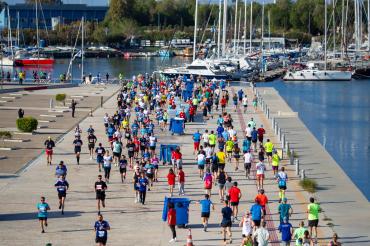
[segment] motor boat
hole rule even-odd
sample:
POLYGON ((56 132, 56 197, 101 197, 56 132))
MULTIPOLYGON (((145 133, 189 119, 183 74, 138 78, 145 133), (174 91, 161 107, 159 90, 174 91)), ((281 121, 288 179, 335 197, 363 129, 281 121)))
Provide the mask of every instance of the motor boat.
POLYGON ((320 69, 314 64, 316 63, 309 63, 307 64, 308 68, 298 71, 288 71, 283 78, 283 80, 288 81, 350 81, 352 78, 352 72, 350 71, 330 70, 320 69))
POLYGON ((15 66, 36 66, 40 65, 45 66, 49 66, 53 65, 55 61, 54 58, 50 57, 39 56, 35 53, 23 52, 17 52, 17 53, 15 56, 14 62, 15 66))

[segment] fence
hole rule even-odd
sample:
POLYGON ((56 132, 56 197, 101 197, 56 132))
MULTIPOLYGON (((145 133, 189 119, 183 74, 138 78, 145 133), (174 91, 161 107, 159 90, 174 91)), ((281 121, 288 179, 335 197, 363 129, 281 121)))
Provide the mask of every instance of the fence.
POLYGON ((285 155, 288 159, 290 165, 294 165, 295 167, 295 174, 302 180, 306 178, 306 171, 300 167, 299 158, 297 157, 295 152, 293 148, 291 148, 289 143, 286 138, 285 134, 275 118, 275 117, 271 116, 270 111, 270 110, 267 104, 263 99, 256 87, 252 86, 253 91, 256 96, 257 96, 257 100, 258 104, 262 110, 268 120, 271 120, 271 124, 273 131, 281 143, 281 147, 282 159, 285 155))

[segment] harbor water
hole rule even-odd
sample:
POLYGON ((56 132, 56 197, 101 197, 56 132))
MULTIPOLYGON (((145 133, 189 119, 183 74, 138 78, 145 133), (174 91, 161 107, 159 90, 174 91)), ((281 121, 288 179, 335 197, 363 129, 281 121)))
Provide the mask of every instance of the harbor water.
MULTIPOLYGON (((293 110, 298 112, 299 116, 308 128, 342 168, 345 172, 370 201, 370 112, 370 80, 353 80, 349 82, 284 82, 280 79, 270 83, 262 83, 257 86, 270 86, 275 87, 293 110)), ((171 66, 183 65, 191 62, 191 59, 180 57, 168 58, 153 57, 149 58, 136 58, 132 59, 114 58, 107 59, 97 58, 85 59, 84 71, 87 76, 90 72, 95 77, 99 72, 103 80, 107 72, 112 77, 117 77, 120 72, 128 79, 137 74, 151 73, 155 70, 161 69, 171 66)), ((58 78, 60 74, 66 72, 69 64, 69 59, 57 59, 52 69, 41 69, 51 73, 52 78, 58 78)), ((80 61, 75 61, 72 70, 74 79, 81 78, 81 66, 80 61)), ((26 71, 29 78, 33 71, 26 71)), ((35 68, 29 68, 29 70, 35 70, 35 68)))

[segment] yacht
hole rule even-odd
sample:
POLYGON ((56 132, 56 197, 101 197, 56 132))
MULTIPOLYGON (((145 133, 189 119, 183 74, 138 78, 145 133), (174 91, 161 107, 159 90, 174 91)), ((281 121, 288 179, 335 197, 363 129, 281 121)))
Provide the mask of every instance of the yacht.
POLYGON ((200 77, 208 79, 230 79, 231 77, 228 73, 222 72, 221 72, 217 66, 213 66, 204 60, 196 59, 191 64, 187 65, 184 67, 180 67, 164 69, 161 73, 162 74, 169 77, 175 77, 181 75, 185 75, 189 76, 192 75, 195 77, 200 77))
POLYGON ((283 78, 283 80, 288 81, 350 81, 352 78, 352 72, 350 71, 328 70, 323 69, 323 70, 318 68, 318 63, 311 62, 307 64, 307 67, 309 68, 298 71, 288 71, 283 78))

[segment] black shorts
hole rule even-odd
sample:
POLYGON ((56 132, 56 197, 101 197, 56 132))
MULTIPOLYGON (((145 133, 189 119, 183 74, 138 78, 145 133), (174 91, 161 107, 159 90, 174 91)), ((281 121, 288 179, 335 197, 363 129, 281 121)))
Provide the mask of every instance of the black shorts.
POLYGON ((155 150, 156 148, 156 146, 150 146, 150 150, 155 150))
POLYGON ((215 144, 210 144, 210 147, 213 148, 215 147, 215 144))
POLYGON ((251 141, 252 139, 252 137, 247 137, 249 136, 246 137, 248 141, 251 141))
POLYGON ((38 217, 39 221, 47 221, 47 217, 38 217))
POLYGON ((213 164, 211 168, 211 171, 214 172, 218 172, 218 165, 217 164, 213 164))
POLYGON ((58 198, 61 199, 63 198, 61 197, 66 197, 66 192, 58 192, 58 198))
POLYGON ((96 243, 100 243, 104 245, 106 245, 107 239, 107 237, 99 238, 101 237, 96 237, 95 241, 96 243))
POLYGON ((74 150, 75 154, 82 152, 81 151, 81 147, 75 147, 74 150))
POLYGON ((105 192, 97 192, 96 195, 96 200, 100 200, 104 201, 106 197, 105 192))
POLYGON ((319 220, 318 219, 316 220, 309 220, 308 222, 308 226, 311 227, 317 227, 318 225, 319 220))
POLYGON ((154 175, 153 173, 146 173, 146 175, 149 179, 153 179, 154 175))
POLYGON ((212 158, 206 158, 206 164, 210 164, 210 159, 212 158))
POLYGON ((116 157, 118 157, 118 159, 121 155, 121 153, 113 152, 113 156, 116 157))
POLYGON ((255 143, 257 142, 257 139, 252 139, 252 142, 255 143))
POLYGON ((93 150, 95 148, 95 144, 88 144, 88 146, 89 150, 93 150))
POLYGON ((201 215, 202 218, 209 218, 210 216, 210 212, 202 212, 201 215))
POLYGON ((266 156, 272 156, 272 152, 266 152, 266 156))
POLYGON ((230 202, 231 206, 238 206, 239 204, 239 202, 230 202))
POLYGON ((218 167, 220 170, 224 170, 225 168, 225 164, 219 164, 218 167))
POLYGON ((221 223, 221 227, 225 228, 233 226, 232 225, 232 221, 222 221, 221 223))
POLYGON ((284 190, 288 189, 287 188, 286 186, 279 186, 279 189, 284 190))
POLYGON ((255 226, 258 227, 260 226, 261 222, 261 220, 253 220, 255 226))
POLYGON ((251 167, 251 163, 244 163, 244 167, 247 171, 249 169, 250 171, 251 167))
POLYGON ((200 170, 204 170, 205 166, 203 165, 198 165, 198 169, 200 170))
POLYGON ((133 151, 129 151, 128 154, 129 159, 130 158, 134 157, 134 152, 133 151))
POLYGON ((119 170, 121 174, 124 173, 128 172, 127 171, 127 168, 120 168, 119 170))
POLYGON ((234 158, 239 159, 240 158, 240 154, 234 154, 234 158))
POLYGON ((108 123, 104 123, 105 128, 108 128, 108 123))

